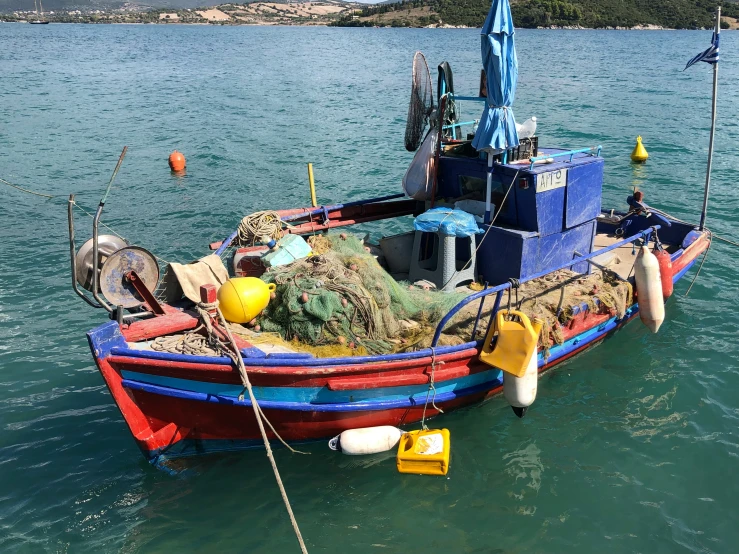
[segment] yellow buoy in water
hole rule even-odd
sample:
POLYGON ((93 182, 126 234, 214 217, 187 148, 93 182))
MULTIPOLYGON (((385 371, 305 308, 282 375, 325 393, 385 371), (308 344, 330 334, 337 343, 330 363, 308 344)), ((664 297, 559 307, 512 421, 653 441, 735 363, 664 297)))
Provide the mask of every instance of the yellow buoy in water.
POLYGON ((268 284, 255 277, 236 277, 228 280, 219 289, 217 295, 219 306, 225 319, 230 322, 243 324, 249 322, 261 313, 268 305, 270 298, 270 293, 277 289, 275 284, 268 284))
POLYGON ((645 148, 642 143, 642 136, 637 136, 636 140, 636 144, 631 154, 631 160, 634 162, 641 163, 645 162, 648 158, 648 154, 645 148))

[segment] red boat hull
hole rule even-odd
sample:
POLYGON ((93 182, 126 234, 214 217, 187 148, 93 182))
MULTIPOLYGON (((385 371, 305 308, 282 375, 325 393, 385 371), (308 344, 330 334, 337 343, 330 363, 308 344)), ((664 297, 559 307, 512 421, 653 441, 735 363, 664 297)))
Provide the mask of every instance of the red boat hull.
MULTIPOLYGON (((329 438, 347 429, 380 425, 404 426, 420 421, 432 372, 436 390, 436 405, 445 412, 480 402, 502 391, 501 373, 478 361, 478 349, 474 342, 457 347, 441 347, 433 352, 388 356, 379 363, 348 358, 340 360, 246 358, 248 372, 262 410, 281 437, 287 441, 298 442, 329 438)), ((238 374, 225 359, 191 357, 186 361, 177 356, 131 349, 130 343, 194 327, 196 319, 179 311, 121 329, 112 321, 88 333, 94 357, 108 387, 137 443, 146 457, 152 461, 203 453, 262 446, 261 436, 249 401, 239 399, 241 384, 238 374)), ((591 313, 583 309, 563 331, 565 344, 552 347, 547 361, 540 360, 540 371, 544 371, 598 343, 637 315, 639 306, 633 305, 621 320, 607 313, 591 313)), ((704 232, 677 254, 673 262, 673 281, 682 277, 709 244, 704 232)), ((429 404, 426 417, 437 415, 437 411, 429 404)))

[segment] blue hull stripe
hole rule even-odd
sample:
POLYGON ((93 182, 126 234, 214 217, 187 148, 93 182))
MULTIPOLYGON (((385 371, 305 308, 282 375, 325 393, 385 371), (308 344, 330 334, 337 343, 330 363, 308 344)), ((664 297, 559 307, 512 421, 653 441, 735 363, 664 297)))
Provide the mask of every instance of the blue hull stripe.
MULTIPOLYGON (((260 400, 259 404, 263 409, 314 412, 344 412, 371 411, 422 406, 425 401, 425 392, 420 399, 409 397, 395 400, 367 402, 319 404, 260 400)), ((130 390, 147 392, 170 397, 218 404, 250 407, 251 403, 247 396, 242 401, 235 397, 192 392, 127 380, 123 380, 122 385, 130 390)), ((464 389, 460 389, 436 394, 435 403, 441 403, 477 393, 485 392, 501 385, 503 380, 485 383, 464 389)))
MULTIPOLYGON (((418 385, 387 387, 371 389, 360 389, 348 391, 332 391, 325 387, 254 387, 253 391, 259 402, 269 401, 315 405, 320 404, 352 404, 360 402, 387 402, 412 399, 424 401, 429 385, 418 385)), ((201 394, 227 398, 236 398, 244 391, 242 386, 190 380, 123 370, 121 374, 126 383, 134 382, 201 394)), ((492 387, 502 380, 501 370, 491 369, 479 373, 436 383, 437 394, 474 387, 486 383, 492 387)))

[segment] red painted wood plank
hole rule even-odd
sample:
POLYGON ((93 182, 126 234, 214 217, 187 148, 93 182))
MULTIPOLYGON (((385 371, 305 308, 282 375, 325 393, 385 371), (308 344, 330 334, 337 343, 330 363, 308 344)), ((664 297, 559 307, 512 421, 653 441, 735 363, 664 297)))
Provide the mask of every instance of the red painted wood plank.
POLYGON ((125 339, 129 342, 136 342, 153 338, 169 334, 181 332, 193 329, 198 325, 199 319, 188 312, 184 312, 176 310, 174 313, 169 313, 165 315, 137 321, 127 326, 124 325, 121 331, 125 339))
MULTIPOLYGON (((326 386, 333 391, 362 390, 397 386, 420 385, 429 384, 431 375, 431 369, 427 368, 424 373, 384 375, 380 374, 368 374, 361 377, 351 378, 329 379, 326 386)), ((437 367, 434 373, 434 381, 438 383, 447 380, 454 379, 469 375, 471 373, 468 365, 449 368, 443 368, 437 367)))

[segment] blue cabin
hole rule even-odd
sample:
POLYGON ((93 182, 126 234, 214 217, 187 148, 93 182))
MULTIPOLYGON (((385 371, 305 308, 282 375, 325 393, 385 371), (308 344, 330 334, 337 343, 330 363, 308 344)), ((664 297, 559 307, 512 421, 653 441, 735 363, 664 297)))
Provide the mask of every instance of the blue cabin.
MULTIPOLYGON (((498 214, 492 224, 479 223, 485 234, 477 235, 477 265, 478 281, 494 285, 502 283, 511 278, 521 279, 560 265, 576 257, 593 252, 597 218, 600 213, 604 165, 599 148, 576 150, 538 149, 538 138, 531 137, 520 148, 507 150, 492 167, 492 214, 498 214)), ((445 125, 440 150, 435 204, 451 206, 460 199, 484 202, 488 168, 486 155, 482 155, 471 146, 472 133, 467 135, 467 140, 459 140, 456 128, 473 122, 445 125)), ((575 272, 589 273, 589 264, 585 262, 572 267, 575 272)), ((454 101, 484 99, 457 96, 454 101)))

